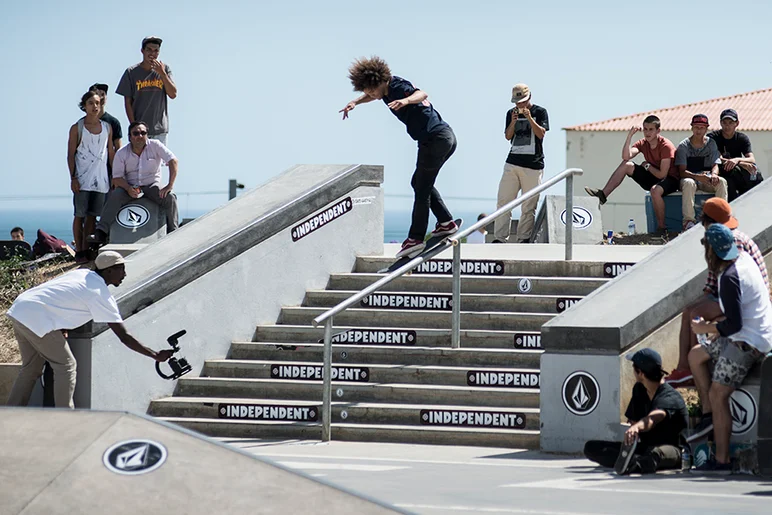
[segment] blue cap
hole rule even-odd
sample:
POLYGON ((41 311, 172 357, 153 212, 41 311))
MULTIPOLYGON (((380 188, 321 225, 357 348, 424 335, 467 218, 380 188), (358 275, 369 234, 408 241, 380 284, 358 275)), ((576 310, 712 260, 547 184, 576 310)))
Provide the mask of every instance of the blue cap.
POLYGON ((723 260, 732 260, 737 258, 739 253, 732 230, 722 224, 715 223, 710 225, 706 231, 705 236, 708 243, 719 258, 723 260))
POLYGON ((660 354, 652 348, 645 348, 633 353, 627 355, 626 359, 633 362, 639 370, 653 374, 662 370, 662 360, 660 354))

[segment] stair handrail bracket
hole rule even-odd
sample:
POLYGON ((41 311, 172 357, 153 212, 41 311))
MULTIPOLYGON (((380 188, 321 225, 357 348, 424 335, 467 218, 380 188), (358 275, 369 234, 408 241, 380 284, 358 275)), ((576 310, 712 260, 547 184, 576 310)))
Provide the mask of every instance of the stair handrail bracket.
MULTIPOLYGON (((331 402, 332 332, 334 316, 344 311, 364 298, 414 269, 415 267, 452 247, 453 251, 452 308, 452 330, 451 341, 453 349, 460 349, 460 299, 461 239, 482 227, 486 226, 496 218, 565 179, 566 183, 566 221, 573 221, 573 176, 583 174, 583 170, 578 168, 568 168, 554 177, 503 206, 469 227, 458 232, 432 250, 411 260, 411 261, 318 316, 312 322, 313 327, 318 327, 324 322, 323 379, 322 442, 331 441, 331 402)), ((566 223, 565 252, 566 261, 572 260, 572 223, 566 223)))

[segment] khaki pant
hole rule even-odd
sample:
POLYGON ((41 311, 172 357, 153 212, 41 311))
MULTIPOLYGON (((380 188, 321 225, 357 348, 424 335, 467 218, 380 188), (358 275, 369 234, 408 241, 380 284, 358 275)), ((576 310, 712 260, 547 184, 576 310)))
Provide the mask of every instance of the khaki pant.
POLYGON ((13 385, 7 404, 11 406, 27 406, 36 381, 42 374, 44 364, 47 360, 54 371, 54 395, 56 407, 74 408, 73 397, 76 381, 76 361, 63 334, 57 330, 40 337, 18 321, 11 319, 22 359, 22 366, 19 375, 13 385))
MULTIPOLYGON (((515 199, 520 191, 525 193, 538 186, 541 182, 543 170, 536 170, 506 163, 498 190, 497 209, 505 205, 515 199)), ((539 198, 538 194, 520 205, 521 213, 517 229, 516 239, 518 243, 529 240, 534 226, 535 212, 539 198)), ((500 215, 494 222, 494 236, 496 240, 507 241, 510 233, 511 211, 500 215)))
POLYGON ((682 194, 682 207, 683 223, 695 222, 695 212, 694 210, 695 196, 697 190, 709 193, 714 193, 716 197, 727 200, 727 180, 719 176, 719 183, 715 186, 701 182, 698 182, 690 178, 681 179, 680 183, 682 194))

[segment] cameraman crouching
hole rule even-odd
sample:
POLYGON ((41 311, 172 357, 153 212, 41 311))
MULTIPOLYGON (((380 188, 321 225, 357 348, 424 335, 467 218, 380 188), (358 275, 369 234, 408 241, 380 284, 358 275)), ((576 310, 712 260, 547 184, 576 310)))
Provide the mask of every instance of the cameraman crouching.
POLYGON ((26 406, 45 362, 49 361, 54 373, 54 394, 56 407, 74 408, 73 397, 76 381, 76 363, 64 333, 67 329, 79 327, 90 321, 107 324, 125 346, 136 352, 165 363, 173 354, 172 350, 154 351, 144 346, 127 332, 115 300, 108 289, 108 285, 119 286, 126 276, 124 258, 118 252, 108 251, 100 254, 95 261, 95 270, 83 269, 74 270, 20 294, 7 312, 12 323, 22 359, 22 366, 8 399, 8 406, 26 406))

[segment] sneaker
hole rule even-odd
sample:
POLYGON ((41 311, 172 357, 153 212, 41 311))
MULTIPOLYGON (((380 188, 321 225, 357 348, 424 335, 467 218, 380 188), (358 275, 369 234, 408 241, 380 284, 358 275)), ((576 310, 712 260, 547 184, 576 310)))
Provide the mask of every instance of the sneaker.
POLYGON ((408 257, 412 258, 417 256, 423 251, 425 247, 425 243, 420 240, 408 238, 403 243, 400 251, 396 255, 397 258, 408 257))
POLYGON ((719 463, 714 459, 710 459, 698 467, 691 469, 690 473, 701 475, 731 475, 733 471, 731 462, 727 463, 719 463))
POLYGON ((711 440, 713 439, 713 426, 712 413, 709 413, 702 416, 700 421, 694 429, 691 435, 687 438, 687 442, 690 443, 699 439, 704 438, 711 440))
POLYGON ((108 234, 100 229, 96 229, 93 234, 88 236, 88 242, 101 246, 105 245, 108 241, 108 234))
POLYGON ((695 221, 691 220, 688 220, 683 226, 683 231, 686 231, 690 229, 696 225, 695 221))
POLYGON ((586 187, 584 188, 586 192, 586 193, 592 196, 597 197, 600 201, 600 205, 604 205, 606 203, 607 199, 606 194, 602 191, 603 190, 586 187))
POLYGON ((431 237, 441 237, 450 235, 458 231, 459 228, 455 222, 453 220, 443 223, 437 223, 435 229, 431 232, 431 237))
POLYGON ((76 264, 84 264, 89 262, 89 259, 87 251, 77 251, 74 256, 76 264))
POLYGON ((492 241, 492 243, 499 244, 503 244, 508 242, 497 238, 492 241))
POLYGON ((636 435, 635 439, 629 444, 623 443, 618 457, 614 467, 615 473, 618 475, 630 474, 630 467, 634 454, 635 449, 638 443, 638 436, 636 435))
POLYGON ((695 385, 693 380, 693 376, 690 370, 688 369, 676 369, 669 375, 665 378, 665 382, 671 385, 676 388, 687 387, 694 387, 695 385))

